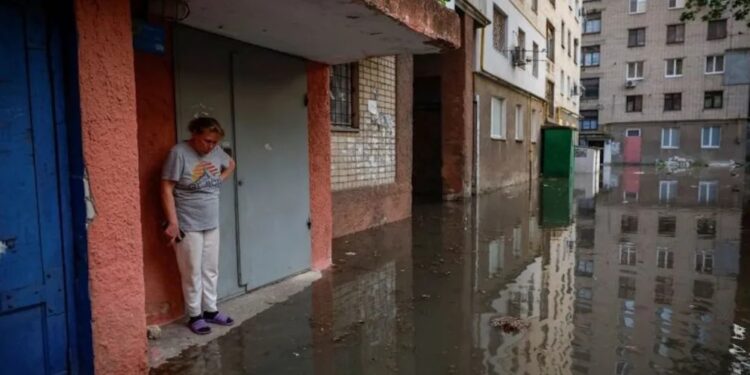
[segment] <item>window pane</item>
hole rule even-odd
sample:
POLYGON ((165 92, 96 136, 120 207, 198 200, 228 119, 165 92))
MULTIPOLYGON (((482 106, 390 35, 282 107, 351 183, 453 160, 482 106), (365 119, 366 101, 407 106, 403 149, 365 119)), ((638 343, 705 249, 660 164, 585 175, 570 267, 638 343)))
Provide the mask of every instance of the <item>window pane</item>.
POLYGON ((342 64, 332 66, 330 83, 331 99, 330 103, 331 111, 331 123, 336 126, 353 127, 352 118, 352 74, 353 70, 351 64, 342 64))
POLYGON ((664 216, 658 218, 658 234, 661 236, 674 237, 676 232, 676 216, 664 216))
POLYGON ((716 237, 716 219, 710 218, 697 218, 697 226, 696 231, 699 238, 704 239, 712 239, 716 237))
POLYGON ((495 8, 493 19, 493 44, 494 48, 502 53, 506 53, 506 42, 507 16, 499 10, 495 8))
POLYGON ((638 217, 631 215, 623 215, 621 218, 621 233, 633 234, 637 233, 638 229, 638 217))

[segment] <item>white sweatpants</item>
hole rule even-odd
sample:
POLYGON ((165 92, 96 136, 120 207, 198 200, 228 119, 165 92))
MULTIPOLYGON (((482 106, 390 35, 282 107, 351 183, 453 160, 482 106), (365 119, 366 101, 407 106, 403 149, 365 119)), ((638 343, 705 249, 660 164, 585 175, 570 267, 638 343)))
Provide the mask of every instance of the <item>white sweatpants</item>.
POLYGON ((186 232, 183 240, 176 244, 175 252, 180 273, 183 293, 187 312, 190 317, 201 315, 202 311, 217 312, 217 291, 220 235, 218 228, 210 230, 197 232, 186 232))

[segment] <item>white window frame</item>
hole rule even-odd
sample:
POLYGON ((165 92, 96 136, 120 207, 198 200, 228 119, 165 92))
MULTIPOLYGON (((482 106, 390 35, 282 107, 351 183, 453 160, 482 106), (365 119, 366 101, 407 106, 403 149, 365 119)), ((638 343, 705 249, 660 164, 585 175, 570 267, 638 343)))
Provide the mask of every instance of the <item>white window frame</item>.
POLYGON ((668 0, 668 9, 680 9, 684 8, 685 4, 685 1, 683 0, 668 0), (674 1, 674 5, 670 4, 674 1))
POLYGON ((494 275, 500 273, 504 266, 503 263, 505 255, 505 239, 503 235, 501 237, 490 242, 488 246, 488 271, 490 275, 494 275))
POLYGON ((634 61, 626 63, 626 79, 630 81, 638 81, 644 79, 644 61, 634 61), (631 63, 634 68, 633 76, 631 78, 631 63), (640 66, 640 69, 637 68, 640 66), (640 72, 640 76, 638 75, 640 72))
POLYGON ((684 58, 670 58, 665 60, 665 78, 671 78, 682 77, 684 68, 684 58), (670 64, 674 72, 671 74, 669 74, 670 64), (680 70, 677 74, 678 65, 680 70), (678 62, 680 63, 679 66, 678 62))
POLYGON ((704 274, 713 274, 713 270, 715 266, 714 257, 714 251, 709 250, 696 251, 695 264, 695 268, 697 272, 704 274), (710 268, 706 266, 710 258, 710 268))
POLYGON ((706 126, 701 128, 701 149, 719 149, 721 144, 721 127, 717 126, 706 126), (709 139, 706 139, 706 133, 703 131, 707 129, 718 129, 716 138, 716 143, 714 146, 714 140, 713 131, 709 131, 709 139))
POLYGON ((724 68, 725 62, 724 55, 710 55, 706 56, 704 74, 709 75, 724 74, 724 68), (720 57, 722 62, 721 66, 721 70, 716 70, 716 60, 720 57), (709 59, 712 62, 709 64, 709 59), (711 69, 709 72, 709 65, 711 69))
POLYGON ((523 105, 515 105, 515 141, 522 141, 524 138, 524 120, 523 105))
POLYGON ((560 73, 560 86, 559 84, 560 90, 560 95, 563 96, 564 96, 565 92, 565 75, 564 70, 561 70, 560 73))
POLYGON ((512 252, 515 257, 519 257, 521 255, 522 239, 523 234, 522 233, 522 228, 519 226, 517 226, 513 228, 512 235, 512 252))
POLYGON ((599 47, 598 51, 593 52, 589 50, 584 51, 582 47, 582 66, 587 67, 593 67, 600 66, 601 62, 601 45, 596 45, 594 46, 585 46, 588 47, 599 47), (596 63, 594 63, 594 56, 596 56, 596 63))
POLYGON ((626 242, 621 242, 619 245, 619 255, 618 264, 621 266, 637 266, 637 251, 636 247, 634 243, 626 242), (623 256, 625 256, 625 263, 623 263, 623 256))
POLYGON ((491 125, 490 134, 491 139, 498 140, 505 140, 507 127, 506 120, 507 117, 505 107, 505 99, 498 97, 491 97, 491 117, 490 121, 491 125))
POLYGON ((639 192, 637 192, 623 191, 623 201, 630 202, 638 202, 639 200, 639 192), (631 194, 632 196, 632 200, 629 199, 628 194, 631 194))
POLYGON ((661 149, 679 149, 679 141, 680 129, 675 127, 670 127, 666 128, 661 128, 661 149))
POLYGON ((718 202, 718 181, 699 181, 698 190, 698 203, 708 204, 718 202))
POLYGON ((674 265, 674 252, 669 250, 669 248, 665 247, 657 247, 657 252, 656 256, 657 262, 657 268, 664 269, 673 269, 674 265))
POLYGON ((598 18, 585 19, 583 30, 582 34, 588 34, 601 33, 602 25, 602 20, 600 14, 599 14, 598 18), (595 28, 593 27, 596 23, 597 27, 595 28))
POLYGON ((677 180, 663 180, 659 182, 659 201, 665 203, 672 201, 676 198, 677 190, 677 180))
POLYGON ((625 136, 628 137, 640 137, 641 135, 641 129, 639 128, 629 128, 625 130, 625 136), (632 131, 637 131, 638 135, 630 135, 628 134, 632 131))
POLYGON ((646 12, 647 6, 647 0, 629 0, 628 3, 628 8, 629 14, 641 14, 646 12), (634 11, 633 7, 634 3, 636 5, 634 11))

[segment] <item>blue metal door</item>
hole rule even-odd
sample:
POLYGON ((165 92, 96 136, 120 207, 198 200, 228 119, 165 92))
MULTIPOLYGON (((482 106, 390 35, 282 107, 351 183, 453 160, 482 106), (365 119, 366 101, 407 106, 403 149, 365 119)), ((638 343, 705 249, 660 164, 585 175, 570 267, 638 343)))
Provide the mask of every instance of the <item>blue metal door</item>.
POLYGON ((45 12, 37 1, 0 1, 0 57, 0 170, 4 171, 0 183, 0 374, 63 374, 69 371, 69 341, 67 324, 63 259, 63 233, 61 227, 61 205, 57 153, 55 109, 53 92, 53 75, 57 74, 59 66, 50 65, 49 31, 45 12))

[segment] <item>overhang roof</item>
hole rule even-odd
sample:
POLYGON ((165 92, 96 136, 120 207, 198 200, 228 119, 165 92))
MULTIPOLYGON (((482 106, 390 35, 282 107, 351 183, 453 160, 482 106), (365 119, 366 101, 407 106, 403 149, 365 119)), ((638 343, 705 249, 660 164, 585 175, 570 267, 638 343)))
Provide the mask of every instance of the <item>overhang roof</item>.
POLYGON ((435 0, 286 0, 282 1, 254 0, 189 0, 190 13, 181 23, 203 30, 253 44, 315 61, 334 64, 359 60, 366 57, 401 54, 422 54, 439 52, 443 49, 458 48, 460 44, 460 21, 458 15, 435 0))

